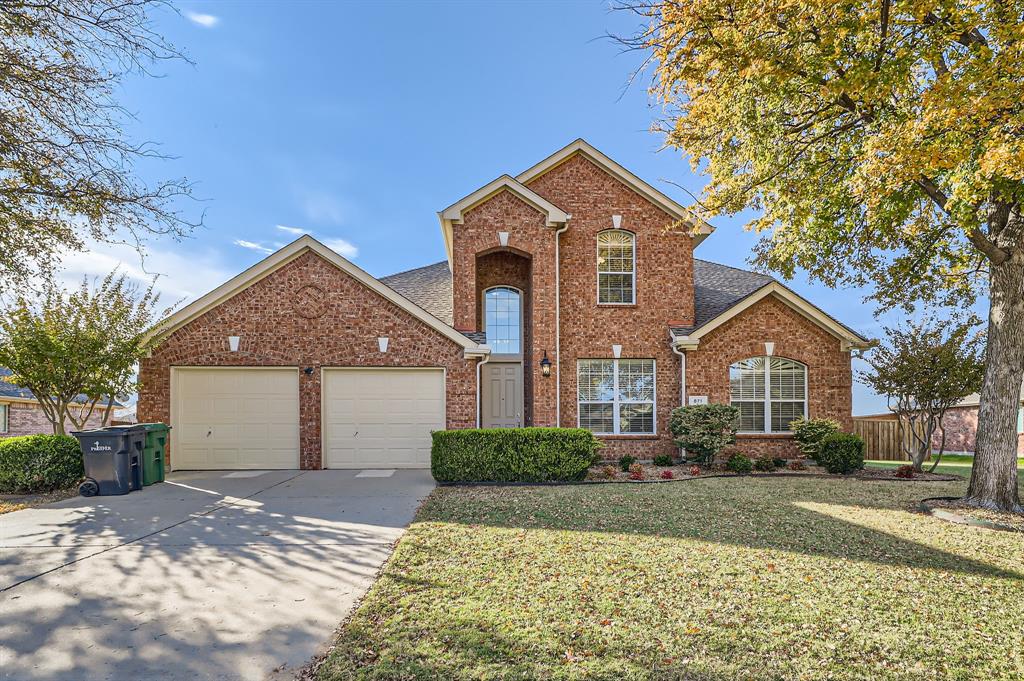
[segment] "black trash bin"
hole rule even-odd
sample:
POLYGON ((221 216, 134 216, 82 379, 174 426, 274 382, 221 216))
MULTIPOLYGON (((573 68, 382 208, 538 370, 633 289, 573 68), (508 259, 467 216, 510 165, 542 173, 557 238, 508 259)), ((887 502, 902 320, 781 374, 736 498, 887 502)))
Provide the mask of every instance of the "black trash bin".
POLYGON ((142 488, 141 461, 142 446, 145 440, 145 429, 129 429, 116 427, 104 429, 76 432, 72 433, 79 441, 82 452, 86 479, 79 487, 79 492, 84 496, 107 495, 124 495, 133 490, 142 488))

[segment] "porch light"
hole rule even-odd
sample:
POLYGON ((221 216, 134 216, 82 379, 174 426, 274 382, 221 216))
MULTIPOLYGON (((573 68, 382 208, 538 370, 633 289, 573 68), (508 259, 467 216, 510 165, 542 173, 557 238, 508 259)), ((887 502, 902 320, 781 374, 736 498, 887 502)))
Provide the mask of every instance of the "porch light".
POLYGON ((548 358, 546 350, 545 349, 543 357, 540 362, 541 373, 545 377, 549 377, 551 373, 551 367, 552 363, 548 358))
POLYGON ((229 348, 230 352, 238 352, 239 348, 240 338, 239 336, 229 336, 228 338, 229 348))

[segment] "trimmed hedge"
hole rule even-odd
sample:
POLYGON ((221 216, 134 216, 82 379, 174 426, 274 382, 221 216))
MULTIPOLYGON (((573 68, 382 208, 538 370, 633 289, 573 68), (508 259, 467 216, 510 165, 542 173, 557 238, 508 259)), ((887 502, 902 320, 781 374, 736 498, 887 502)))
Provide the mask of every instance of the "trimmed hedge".
POLYGON ((432 432, 431 471, 437 482, 535 482, 580 480, 586 475, 587 469, 597 461, 597 452, 601 445, 591 432, 583 429, 549 428, 499 428, 438 431, 432 432))
POLYGON ((79 482, 84 475, 83 460, 79 444, 75 438, 64 435, 29 435, 0 440, 0 494, 23 494, 48 492, 69 487, 79 482))
POLYGON ((865 444, 862 438, 853 434, 838 433, 828 436, 822 440, 818 457, 818 461, 830 474, 846 474, 864 468, 864 458, 865 444))

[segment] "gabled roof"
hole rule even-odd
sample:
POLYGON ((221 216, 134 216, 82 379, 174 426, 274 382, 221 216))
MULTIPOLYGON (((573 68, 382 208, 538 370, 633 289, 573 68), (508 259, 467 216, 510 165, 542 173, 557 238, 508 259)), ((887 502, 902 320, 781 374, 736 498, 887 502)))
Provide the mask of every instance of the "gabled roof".
POLYGON ((691 211, 628 170, 583 139, 579 138, 518 175, 516 179, 525 185, 557 167, 577 154, 581 154, 611 175, 631 188, 639 194, 659 207, 675 219, 698 227, 694 240, 696 246, 715 230, 712 226, 693 215, 691 211))
POLYGON ((571 217, 559 208, 506 173, 461 199, 438 213, 449 261, 451 261, 452 237, 452 224, 462 224, 465 213, 501 192, 508 191, 545 215, 547 227, 557 227, 564 224, 571 217))
POLYGON ((207 294, 186 306, 157 325, 150 331, 149 337, 166 335, 181 327, 241 292, 307 252, 315 253, 350 276, 357 281, 464 348, 467 352, 476 353, 481 352, 478 344, 395 290, 376 279, 348 260, 309 235, 303 235, 207 294))
MULTIPOLYGON (((955 405, 957 407, 975 407, 980 406, 980 400, 981 402, 980 394, 975 393, 966 397, 955 405)), ((1022 385, 1020 396, 1021 403, 1024 404, 1024 385, 1022 385)))
POLYGON ((704 261, 695 260, 695 325, 689 327, 677 326, 669 328, 672 341, 677 347, 697 347, 701 338, 768 296, 773 296, 841 340, 845 349, 866 348, 870 346, 870 340, 843 324, 771 277, 704 261))
POLYGON ((448 325, 453 325, 453 291, 451 273, 447 260, 437 263, 398 273, 380 278, 380 281, 418 305, 448 325))

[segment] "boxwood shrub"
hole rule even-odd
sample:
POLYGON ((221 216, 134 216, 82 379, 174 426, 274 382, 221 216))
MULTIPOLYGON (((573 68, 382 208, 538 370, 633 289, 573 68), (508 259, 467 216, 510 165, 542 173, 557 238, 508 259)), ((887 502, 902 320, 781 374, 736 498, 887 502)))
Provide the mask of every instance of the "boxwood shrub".
POLYGON ((601 445, 591 432, 583 429, 548 428, 497 428, 435 431, 432 435, 431 467, 434 478, 440 482, 535 482, 580 480, 586 475, 587 469, 597 461, 597 452, 601 445))
POLYGON ((82 454, 78 443, 73 437, 62 435, 30 435, 0 439, 0 493, 9 494, 41 493, 69 487, 80 481, 84 474, 82 454))
POLYGON ((822 440, 818 456, 818 461, 829 473, 838 474, 846 474, 864 468, 864 456, 865 444, 862 438, 854 434, 838 433, 828 436, 822 440))

